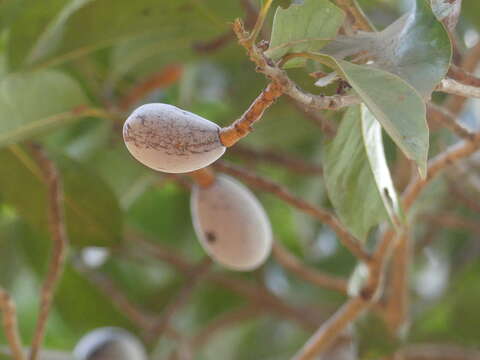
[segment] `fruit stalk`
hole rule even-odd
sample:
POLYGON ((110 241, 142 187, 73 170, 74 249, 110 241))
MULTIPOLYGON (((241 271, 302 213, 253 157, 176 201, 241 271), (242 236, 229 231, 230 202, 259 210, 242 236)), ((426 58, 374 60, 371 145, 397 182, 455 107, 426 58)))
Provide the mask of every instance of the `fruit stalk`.
POLYGON ((278 82, 273 81, 268 85, 254 101, 242 116, 229 126, 221 129, 220 132, 220 139, 223 145, 227 147, 231 147, 242 138, 252 131, 252 125, 261 118, 265 110, 273 104, 277 98, 283 94, 283 86, 278 82))

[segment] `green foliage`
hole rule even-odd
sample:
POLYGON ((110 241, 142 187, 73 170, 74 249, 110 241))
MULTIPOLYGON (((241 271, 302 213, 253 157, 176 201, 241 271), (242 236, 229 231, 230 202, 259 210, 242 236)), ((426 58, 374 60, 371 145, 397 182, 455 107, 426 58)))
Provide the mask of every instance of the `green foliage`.
POLYGON ((87 105, 88 101, 77 83, 72 79, 63 73, 58 71, 47 70, 27 73, 14 73, 3 78, 0 82, 0 117, 8 120, 0 123, 0 146, 26 139, 49 129, 54 128, 76 118, 75 114, 67 113, 72 111, 80 105, 87 105))
MULTIPOLYGON (((88 247, 95 246, 108 251, 106 262, 88 269, 107 275, 128 299, 148 314, 161 317, 184 300, 171 314, 170 324, 188 340, 211 323, 245 306, 260 307, 261 313, 215 333, 195 359, 251 359, 288 360, 312 332, 268 303, 266 307, 249 300, 248 291, 267 289, 283 303, 326 316, 345 302, 345 295, 317 287, 280 266, 274 258, 254 273, 233 274, 214 264, 209 271, 234 280, 233 286, 206 274, 190 289, 189 282, 198 270, 180 271, 131 241, 132 233, 166 249, 164 257, 194 265, 206 257, 194 234, 190 216, 188 178, 165 176, 144 167, 133 159, 122 142, 121 127, 132 109, 121 108, 123 99, 153 84, 133 106, 149 102, 163 102, 181 106, 225 127, 240 116, 265 86, 266 81, 230 33, 230 23, 239 16, 245 20, 247 29, 252 29, 252 9, 243 1, 207 0, 158 1, 154 0, 0 0, 0 286, 6 288, 17 301, 21 332, 25 345, 32 339, 38 308, 39 290, 50 260, 51 238, 48 228, 48 202, 45 178, 24 144, 31 141, 43 145, 59 170, 63 190, 67 232, 70 240, 65 271, 58 289, 46 334, 45 347, 70 352, 81 335, 99 326, 121 326, 141 336, 145 334, 78 267, 88 247), (158 77, 173 63, 184 70, 180 80, 161 82, 158 77)), ((241 145, 258 150, 323 166, 324 174, 307 174, 276 162, 226 151, 225 161, 233 161, 251 171, 288 187, 291 193, 337 214, 341 222, 357 237, 369 245, 376 239, 374 230, 405 221, 396 196, 404 191, 409 167, 403 161, 402 154, 414 161, 424 176, 429 152, 432 158, 454 140, 434 127, 430 139, 426 118, 425 103, 450 66, 452 51, 448 34, 425 0, 410 1, 414 6, 403 17, 397 0, 363 0, 359 2, 381 32, 351 34, 350 18, 330 0, 275 0, 262 33, 270 44, 265 54, 275 64, 291 53, 308 52, 283 63, 287 75, 306 91, 322 95, 357 95, 362 102, 343 112, 311 110, 307 115, 285 96, 270 108, 241 145), (308 74, 313 71, 336 72, 341 79, 320 90, 308 74), (326 133, 323 120, 327 119, 333 131, 326 133)), ((428 246, 445 254, 445 267, 451 270, 448 289, 437 299, 425 299, 412 288, 412 325, 404 343, 443 342, 479 347, 480 320, 476 306, 480 295, 477 236, 475 225, 456 231, 443 231, 444 224, 436 224, 440 232, 428 246)), ((308 267, 349 279, 355 293, 365 279, 351 254, 341 246, 331 229, 274 196, 257 193, 269 216, 275 238, 308 267)), ((441 178, 429 185, 407 218, 420 215, 411 226, 416 244, 424 244, 424 233, 432 227, 427 216, 446 213, 474 223, 479 214, 454 202, 446 178, 441 178)), ((375 359, 389 355, 401 345, 379 318, 368 316, 357 321, 355 332, 361 359, 375 359)), ((455 35, 458 55, 465 53, 464 34, 480 29, 479 2, 464 0, 462 15, 455 35)), ((471 200, 478 201, 478 194, 469 188, 466 175, 456 182, 471 200)), ((420 272, 412 265, 412 285, 420 272)), ((1 349, 7 343, 0 329, 1 349)), ((254 9, 265 1, 250 1, 254 9)), ((464 119, 475 118, 467 108, 464 119)))
POLYGON ((382 222, 391 215, 393 222, 398 215, 398 202, 384 154, 380 126, 365 106, 353 106, 346 112, 334 140, 326 145, 324 162, 326 186, 331 200, 342 221, 356 237, 365 240, 370 229, 382 222), (363 209, 360 213, 359 209, 363 209))
MULTIPOLYGON (((275 60, 279 59, 284 55, 288 53, 317 50, 330 39, 334 38, 343 22, 345 17, 342 11, 327 0, 306 0, 302 5, 293 4, 286 9, 277 8, 273 23, 273 27, 269 49, 265 54, 275 60)), ((287 66, 293 66, 292 61, 287 66)), ((297 62, 297 66, 302 65, 297 62)))

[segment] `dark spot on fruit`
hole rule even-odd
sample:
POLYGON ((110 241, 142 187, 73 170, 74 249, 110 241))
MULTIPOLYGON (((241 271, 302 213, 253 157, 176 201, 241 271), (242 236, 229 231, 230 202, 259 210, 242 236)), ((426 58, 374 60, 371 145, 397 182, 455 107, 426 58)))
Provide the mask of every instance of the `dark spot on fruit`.
POLYGON ((205 234, 206 238, 209 243, 214 243, 216 241, 216 237, 215 233, 207 231, 205 234))

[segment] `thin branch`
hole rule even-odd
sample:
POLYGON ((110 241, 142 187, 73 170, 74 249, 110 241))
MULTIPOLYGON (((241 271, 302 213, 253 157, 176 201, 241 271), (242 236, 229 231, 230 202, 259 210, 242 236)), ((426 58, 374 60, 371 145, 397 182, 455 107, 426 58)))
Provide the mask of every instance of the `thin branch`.
POLYGON ((449 188, 451 196, 452 195, 458 201, 459 201, 472 211, 480 213, 480 203, 471 198, 473 197, 467 195, 454 184, 453 180, 451 180, 449 188))
MULTIPOLYGON (((230 290, 248 299, 253 303, 264 311, 282 316, 296 322, 306 329, 310 330, 317 327, 319 322, 324 318, 318 311, 318 309, 314 312, 307 308, 297 308, 286 303, 281 299, 269 292, 265 288, 261 288, 239 278, 236 278, 229 275, 215 272, 212 272, 206 275, 206 278, 221 286, 230 290)), ((136 236, 135 238, 128 238, 136 245, 131 249, 135 251, 140 250, 142 259, 147 255, 166 262, 174 267, 181 272, 187 275, 191 274, 194 265, 175 252, 136 236)), ((127 255, 131 256, 135 253, 131 251, 127 255)))
POLYGON ((250 161, 264 161, 269 164, 281 166, 298 174, 298 173, 308 175, 322 175, 323 173, 321 166, 310 163, 298 157, 295 157, 287 153, 283 153, 279 150, 259 150, 237 144, 228 151, 232 154, 241 157, 250 161))
POLYGON ((480 235, 480 224, 476 221, 467 219, 463 217, 448 213, 438 213, 436 214, 424 214, 420 215, 420 218, 443 228, 448 227, 468 230, 480 235))
POLYGON ((480 87, 477 87, 464 84, 450 78, 446 78, 441 81, 435 90, 446 93, 464 97, 469 98, 480 98, 480 87))
POLYGON ((480 351, 472 349, 463 348, 455 345, 437 344, 412 344, 414 345, 409 345, 403 348, 396 353, 393 359, 396 360, 476 360, 480 359, 480 351))
POLYGON ((122 111, 126 111, 133 105, 153 91, 157 89, 167 87, 177 82, 183 74, 183 67, 178 64, 172 64, 167 66, 166 66, 160 71, 150 75, 132 88, 120 101, 119 106, 122 111))
POLYGON ((192 347, 197 350, 207 344, 208 341, 217 333, 227 328, 238 324, 241 322, 261 315, 262 312, 255 306, 245 306, 228 312, 227 312, 220 315, 215 318, 196 334, 190 341, 192 347))
POLYGON ((34 335, 29 356, 29 360, 36 360, 43 341, 47 321, 56 288, 63 272, 67 248, 69 241, 66 231, 63 206, 63 193, 60 178, 57 170, 54 164, 48 157, 44 151, 40 146, 31 144, 29 147, 31 152, 43 174, 47 185, 48 193, 49 230, 52 238, 53 246, 48 271, 41 290, 40 308, 34 335))
POLYGON ((158 339, 168 326, 173 316, 187 303, 198 283, 208 272, 212 264, 211 258, 206 258, 197 265, 193 267, 190 274, 187 278, 186 284, 182 287, 166 307, 163 311, 162 315, 155 323, 148 333, 149 340, 158 339))
POLYGON ((386 322, 393 334, 396 332, 404 325, 408 318, 409 305, 408 286, 409 282, 408 271, 410 267, 410 260, 411 256, 410 251, 410 236, 404 233, 398 241, 398 245, 395 249, 392 261, 392 270, 390 276, 388 296, 385 310, 386 322))
POLYGON ((213 52, 220 49, 224 47, 236 38, 234 34, 231 30, 229 30, 214 39, 207 41, 198 41, 193 44, 193 49, 200 54, 209 53, 213 52))
MULTIPOLYGON (((473 48, 469 50, 469 51, 463 60, 460 66, 463 70, 470 73, 474 72, 480 60, 480 42, 478 42, 473 48)), ((448 111, 456 116, 460 113, 464 106, 466 102, 467 98, 459 96, 451 96, 445 104, 445 108, 449 110, 448 111)))
POLYGON ((290 99, 296 109, 302 113, 306 117, 312 121, 317 127, 329 137, 332 138, 334 137, 337 131, 337 127, 335 123, 322 114, 317 110, 310 108, 310 107, 300 103, 292 98, 290 99))
POLYGON ((277 82, 271 82, 254 101, 242 116, 229 126, 221 129, 220 132, 220 139, 223 145, 229 147, 233 145, 252 131, 252 125, 262 117, 265 110, 273 104, 275 100, 283 94, 283 87, 277 82))
POLYGON ((3 326, 5 334, 10 347, 10 350, 13 356, 14 360, 25 360, 26 358, 25 354, 22 348, 22 343, 18 328, 16 309, 16 305, 8 293, 4 289, 0 288, 0 309, 2 313, 3 321, 3 326))
POLYGON ((294 99, 299 103, 312 109, 339 109, 348 106, 359 104, 360 100, 357 96, 351 95, 339 95, 327 96, 310 94, 300 89, 288 76, 286 72, 274 64, 271 59, 268 59, 258 47, 248 42, 249 35, 245 30, 244 25, 238 18, 233 25, 233 29, 241 45, 245 47, 250 58, 257 66, 257 71, 264 74, 268 78, 273 81, 281 84, 284 93, 294 99))
POLYGON ((329 347, 340 333, 369 306, 369 302, 366 301, 359 297, 355 297, 344 304, 341 309, 320 327, 317 331, 292 359, 293 360, 311 360, 329 347))
POLYGON ((447 75, 463 84, 478 87, 480 87, 480 78, 479 78, 475 76, 471 73, 460 67, 453 64, 452 64, 449 70, 447 75))
POLYGON ((144 310, 139 309, 137 305, 132 303, 111 279, 105 274, 88 269, 84 264, 77 264, 76 268, 87 278, 87 280, 97 287, 104 295, 110 299, 115 308, 127 317, 137 327, 144 330, 149 330, 153 324, 154 318, 153 314, 149 314, 144 310))
POLYGON ((188 174, 193 180, 193 181, 201 187, 207 187, 211 185, 215 182, 215 174, 211 168, 210 167, 206 167, 189 173, 188 174))
POLYGON ((297 197, 280 185, 270 180, 261 177, 237 166, 231 165, 224 162, 217 162, 213 165, 218 170, 239 178, 250 184, 250 185, 259 189, 273 194, 287 203, 319 220, 319 221, 328 225, 335 231, 343 245, 355 256, 359 259, 368 263, 370 259, 370 255, 364 250, 359 240, 352 235, 347 230, 333 214, 323 209, 317 207, 297 197))
POLYGON ((480 133, 475 133, 475 138, 471 141, 463 141, 453 145, 445 151, 429 161, 428 166, 427 177, 423 179, 418 178, 408 186, 403 195, 403 206, 405 211, 408 211, 422 191, 433 179, 449 166, 450 166, 459 160, 470 156, 480 148, 480 133))
POLYGON ((273 252, 276 258, 283 266, 297 275, 301 278, 317 286, 333 290, 347 295, 348 282, 345 279, 328 274, 323 273, 315 269, 308 267, 286 249, 277 241, 274 241, 273 252))
POLYGON ((262 7, 258 13, 258 16, 255 24, 249 36, 245 41, 252 45, 256 42, 257 38, 261 31, 263 27, 264 22, 268 14, 270 8, 272 4, 273 0, 265 0, 265 1, 262 7))
POLYGON ((374 27, 363 12, 355 0, 335 0, 336 4, 344 10, 352 17, 353 21, 353 27, 355 30, 370 31, 375 31, 374 27))
POLYGON ((435 119, 458 136, 464 139, 469 140, 474 140, 475 134, 466 128, 457 121, 452 113, 451 113, 446 109, 440 106, 431 103, 427 105, 427 107, 432 116, 433 114, 435 119))

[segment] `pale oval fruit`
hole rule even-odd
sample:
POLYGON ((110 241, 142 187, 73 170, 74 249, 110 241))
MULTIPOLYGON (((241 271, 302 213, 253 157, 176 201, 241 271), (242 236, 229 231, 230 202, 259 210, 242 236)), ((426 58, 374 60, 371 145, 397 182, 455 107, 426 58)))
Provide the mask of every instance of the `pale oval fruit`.
POLYGON ((245 186, 228 176, 221 175, 216 178, 214 183, 207 187, 194 186, 191 196, 191 210, 194 227, 201 244, 207 253, 217 262, 230 269, 246 271, 255 269, 264 263, 271 252, 272 242, 272 231, 268 217, 259 201, 245 186))
POLYGON ((125 330, 113 327, 105 327, 93 330, 80 339, 75 348, 73 353, 76 360, 147 360, 147 356, 143 345, 137 338, 125 330))
POLYGON ((171 173, 181 173, 194 171, 209 165, 223 155, 225 149, 220 140, 219 133, 220 127, 214 123, 197 115, 178 108, 172 105, 159 103, 144 104, 132 112, 125 122, 123 129, 123 135, 125 143, 130 153, 140 162, 154 170, 171 173))

